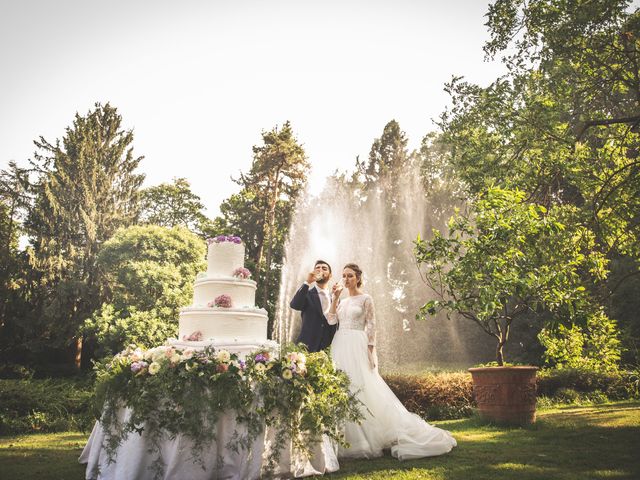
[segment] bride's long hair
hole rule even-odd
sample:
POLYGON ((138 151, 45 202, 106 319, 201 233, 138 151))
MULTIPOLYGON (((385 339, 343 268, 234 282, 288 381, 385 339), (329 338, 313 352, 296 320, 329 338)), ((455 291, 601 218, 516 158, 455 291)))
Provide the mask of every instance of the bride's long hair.
POLYGON ((359 289, 362 285, 362 276, 363 272, 362 271, 358 265, 354 263, 348 263, 342 268, 344 269, 348 268, 354 271, 356 275, 357 281, 357 286, 359 289))

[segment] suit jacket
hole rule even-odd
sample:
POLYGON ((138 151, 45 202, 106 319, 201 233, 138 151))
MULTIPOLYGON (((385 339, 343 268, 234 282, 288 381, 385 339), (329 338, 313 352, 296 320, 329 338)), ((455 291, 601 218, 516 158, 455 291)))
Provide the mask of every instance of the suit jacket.
POLYGON ((327 348, 331 343, 337 327, 336 325, 329 325, 323 313, 318 291, 314 288, 311 290, 309 285, 303 284, 296 293, 290 303, 290 307, 301 312, 302 320, 302 328, 296 342, 305 344, 310 352, 316 352, 327 348))

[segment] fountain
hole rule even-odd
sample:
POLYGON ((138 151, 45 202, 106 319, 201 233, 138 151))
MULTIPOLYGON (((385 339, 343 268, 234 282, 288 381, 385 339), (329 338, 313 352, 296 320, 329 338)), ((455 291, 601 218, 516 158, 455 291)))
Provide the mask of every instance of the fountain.
POLYGON ((274 337, 281 342, 296 340, 300 327, 300 314, 288 307, 290 300, 318 259, 326 260, 333 268, 332 282, 340 280, 343 264, 356 262, 364 270, 364 290, 373 296, 376 312, 378 352, 382 372, 423 370, 427 368, 460 368, 491 359, 492 348, 486 348, 475 327, 465 320, 441 316, 419 321, 414 317, 422 304, 431 298, 431 293, 422 280, 413 255, 413 242, 418 234, 428 239, 433 228, 443 228, 455 204, 450 200, 444 216, 441 206, 430 202, 422 183, 419 167, 415 167, 387 182, 363 190, 361 185, 348 181, 345 176, 330 177, 318 198, 305 195, 294 213, 287 243, 275 320, 274 337))

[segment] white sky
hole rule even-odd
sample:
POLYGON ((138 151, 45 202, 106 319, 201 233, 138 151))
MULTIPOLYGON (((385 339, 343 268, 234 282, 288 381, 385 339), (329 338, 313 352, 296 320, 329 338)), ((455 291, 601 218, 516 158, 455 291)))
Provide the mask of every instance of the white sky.
POLYGON ((84 114, 98 101, 116 105, 127 128, 135 128, 134 153, 146 156, 141 165, 148 186, 186 176, 212 216, 217 214, 220 202, 239 189, 229 178, 249 169, 252 158, 251 146, 259 144, 261 131, 290 120, 314 167, 309 181, 315 193, 333 170, 352 170, 356 155, 366 158, 373 139, 379 137, 386 122, 397 119, 415 149, 449 101, 442 85, 455 74, 484 85, 503 71, 499 63, 484 63, 482 45, 488 37, 484 16, 489 2, 482 0, 315 0, 184 0, 178 1, 0 0, 0 169, 12 160, 25 165, 35 149, 32 143, 40 134, 50 141, 63 136, 76 111, 84 114))

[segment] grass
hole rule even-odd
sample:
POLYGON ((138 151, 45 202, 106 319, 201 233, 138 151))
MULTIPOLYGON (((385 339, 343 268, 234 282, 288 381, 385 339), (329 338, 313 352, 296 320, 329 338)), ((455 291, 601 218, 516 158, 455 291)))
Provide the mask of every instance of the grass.
MULTIPOLYGON (((480 424, 476 418, 437 422, 438 426, 451 430, 458 441, 458 446, 450 455, 404 462, 400 462, 388 456, 373 460, 341 461, 341 471, 324 478, 354 480, 358 479, 445 480, 513 480, 639 479, 640 473, 640 402, 619 402, 591 407, 564 407, 539 411, 538 423, 528 428, 507 428, 480 424)), ((86 439, 86 435, 72 432, 53 434, 35 434, 17 437, 0 437, 0 479, 20 478, 80 480, 84 478, 84 468, 76 462, 86 439)))

